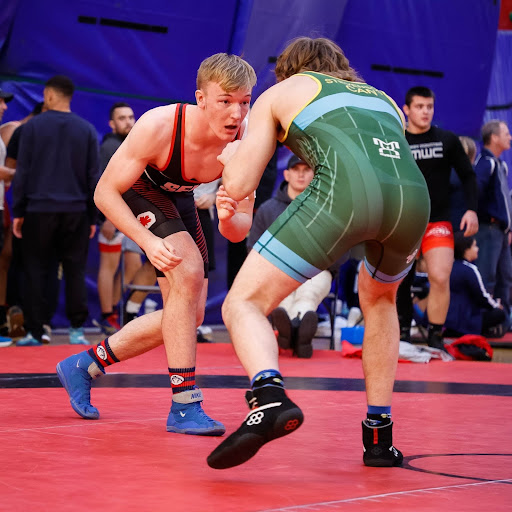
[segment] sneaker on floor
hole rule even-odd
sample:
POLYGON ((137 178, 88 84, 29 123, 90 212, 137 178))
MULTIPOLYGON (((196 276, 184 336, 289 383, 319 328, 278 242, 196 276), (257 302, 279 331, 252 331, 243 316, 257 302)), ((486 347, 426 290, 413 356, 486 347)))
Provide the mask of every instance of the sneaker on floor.
POLYGON ((173 395, 172 404, 168 418, 166 428, 168 432, 196 435, 217 436, 222 436, 225 432, 225 428, 223 424, 209 417, 202 408, 203 395, 200 389, 196 388, 191 390, 186 391, 173 395))
POLYGON ((200 334, 205 341, 206 339, 206 342, 212 341, 213 335, 213 331, 211 327, 204 325, 200 325, 202 326, 197 327, 197 331, 198 335, 200 334))
POLYGON ((300 408, 287 397, 284 389, 276 386, 268 386, 246 392, 246 400, 252 409, 245 419, 240 428, 223 441, 207 458, 208 465, 215 469, 227 469, 244 463, 254 456, 265 443, 289 434, 296 430, 303 423, 304 417, 300 408))
POLYGON ((392 445, 392 427, 393 423, 386 425, 373 427, 368 424, 367 420, 362 421, 363 439, 363 461, 366 466, 375 467, 387 467, 400 466, 403 461, 403 454, 392 445))
POLYGON ((352 307, 349 311, 347 318, 347 327, 353 327, 357 325, 364 325, 363 322, 363 317, 360 308, 356 307, 352 307))
POLYGON ((447 350, 445 346, 444 341, 442 337, 436 334, 432 334, 429 338, 427 342, 428 346, 432 348, 438 349, 447 352, 447 350))
POLYGON ((91 383, 93 378, 97 378, 106 373, 102 370, 86 351, 71 356, 58 363, 56 368, 59 379, 69 396, 71 405, 77 414, 86 419, 99 419, 99 412, 90 402, 90 397, 91 383))
POLYGON ((9 327, 9 337, 14 338, 22 338, 27 334, 24 328, 24 317, 23 312, 20 307, 16 306, 11 306, 7 312, 7 320, 9 327))
POLYGON ((42 343, 47 344, 49 344, 51 340, 51 336, 52 330, 50 326, 46 324, 44 325, 43 326, 43 333, 41 339, 42 343))
POLYGON ((295 350, 296 355, 300 358, 311 358, 313 353, 312 342, 316 332, 318 324, 318 317, 316 311, 307 311, 300 321, 297 331, 295 350))
POLYGON ((12 338, 4 336, 0 336, 0 348, 7 347, 13 344, 13 342, 12 338))
POLYGON ((43 344, 35 338, 33 337, 31 333, 27 333, 23 338, 17 340, 16 342, 16 346, 42 346, 43 344))
POLYGON ((212 340, 206 337, 205 337, 199 329, 197 329, 196 332, 196 339, 197 343, 210 343, 211 341, 212 340))
POLYGON ((277 340, 279 347, 283 349, 287 349, 292 348, 292 334, 293 330, 291 321, 285 309, 281 307, 277 307, 270 314, 270 320, 273 326, 278 332, 277 336, 277 340))
POLYGON ((121 329, 118 316, 116 314, 112 314, 107 317, 97 320, 93 318, 93 324, 101 330, 103 334, 107 336, 115 334, 119 330, 121 329))
POLYGON ((139 313, 132 313, 125 311, 124 314, 123 318, 124 320, 124 325, 125 325, 133 320, 139 316, 139 313))
POLYGON ((90 343, 89 341, 85 339, 84 334, 83 328, 79 327, 80 328, 70 328, 69 330, 70 344, 81 345, 89 345, 90 343))

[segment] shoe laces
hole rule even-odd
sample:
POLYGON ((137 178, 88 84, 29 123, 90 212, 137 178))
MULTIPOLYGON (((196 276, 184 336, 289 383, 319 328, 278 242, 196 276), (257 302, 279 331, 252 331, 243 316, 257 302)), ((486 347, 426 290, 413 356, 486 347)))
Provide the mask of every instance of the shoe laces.
MULTIPOLYGON (((190 420, 196 421, 198 423, 204 423, 211 424, 216 422, 206 414, 201 405, 202 402, 192 402, 194 403, 187 404, 185 410, 191 414, 187 419, 190 420)), ((187 420, 185 416, 183 419, 187 420)), ((174 413, 175 415, 178 411, 174 413)))
POLYGON ((73 398, 79 403, 85 402, 90 403, 90 392, 91 386, 90 382, 92 379, 86 369, 79 367, 74 369, 73 376, 75 386, 75 392, 73 398))

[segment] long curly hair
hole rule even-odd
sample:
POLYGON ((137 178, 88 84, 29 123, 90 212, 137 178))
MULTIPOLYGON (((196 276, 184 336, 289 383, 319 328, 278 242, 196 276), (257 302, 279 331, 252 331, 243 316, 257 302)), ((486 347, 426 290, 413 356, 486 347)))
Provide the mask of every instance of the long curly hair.
POLYGON ((277 59, 275 73, 278 81, 284 80, 295 74, 305 71, 314 71, 324 73, 347 81, 362 82, 363 80, 358 74, 350 65, 348 60, 339 46, 332 41, 326 38, 320 38, 300 37, 291 41, 277 59))

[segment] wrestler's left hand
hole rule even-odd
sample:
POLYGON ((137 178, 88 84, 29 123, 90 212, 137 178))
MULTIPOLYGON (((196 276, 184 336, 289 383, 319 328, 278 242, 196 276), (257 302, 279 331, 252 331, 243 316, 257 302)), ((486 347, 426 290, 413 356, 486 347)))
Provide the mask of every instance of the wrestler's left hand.
POLYGON ((224 221, 229 219, 235 215, 238 207, 238 202, 231 198, 227 193, 223 185, 221 185, 217 191, 216 200, 217 213, 219 221, 224 221))

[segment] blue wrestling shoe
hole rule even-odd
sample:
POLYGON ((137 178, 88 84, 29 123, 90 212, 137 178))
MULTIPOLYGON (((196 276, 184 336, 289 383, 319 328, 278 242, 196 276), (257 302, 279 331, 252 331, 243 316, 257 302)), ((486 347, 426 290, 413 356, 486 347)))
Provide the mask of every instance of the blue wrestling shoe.
POLYGON ((195 388, 191 390, 182 392, 174 395, 171 408, 167 422, 167 431, 170 432, 195 435, 220 436, 224 434, 226 429, 223 424, 210 418, 203 410, 201 404, 203 400, 203 396, 200 389, 195 388))
POLYGON ((69 396, 71 405, 75 412, 85 419, 99 419, 99 412, 90 402, 90 397, 91 383, 93 378, 97 378, 106 373, 102 370, 86 351, 78 354, 73 355, 58 363, 56 368, 59 379, 69 396))

